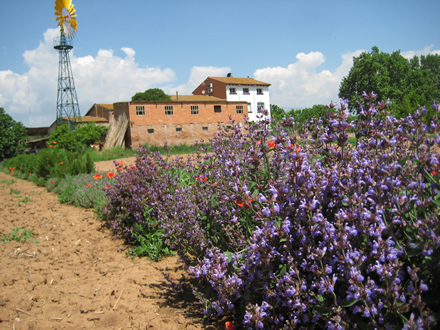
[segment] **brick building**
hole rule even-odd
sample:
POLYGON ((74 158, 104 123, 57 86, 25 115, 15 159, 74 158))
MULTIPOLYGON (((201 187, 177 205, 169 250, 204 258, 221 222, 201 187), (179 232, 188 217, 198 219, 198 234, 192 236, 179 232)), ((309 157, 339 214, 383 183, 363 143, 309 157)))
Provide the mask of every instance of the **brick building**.
POLYGON ((113 118, 113 104, 96 104, 96 103, 92 105, 92 106, 87 112, 85 115, 87 117, 103 118, 107 120, 109 123, 113 118))
POLYGON ((244 123, 247 114, 247 102, 239 101, 228 101, 224 99, 206 95, 176 95, 171 97, 173 101, 161 102, 121 102, 113 104, 114 117, 117 118, 124 112, 129 119, 129 127, 126 136, 126 147, 136 148, 147 143, 150 145, 163 145, 166 140, 169 145, 189 144, 190 145, 203 139, 207 142, 218 131, 218 123, 223 123, 226 125, 230 118, 238 122, 244 123))
POLYGON ((259 109, 264 109, 268 111, 268 115, 270 118, 270 105, 269 88, 270 84, 247 77, 248 78, 243 78, 233 77, 231 73, 224 77, 208 77, 191 93, 194 95, 207 95, 216 97, 230 101, 239 101, 247 103, 248 117, 249 121, 257 121, 262 118, 259 109))

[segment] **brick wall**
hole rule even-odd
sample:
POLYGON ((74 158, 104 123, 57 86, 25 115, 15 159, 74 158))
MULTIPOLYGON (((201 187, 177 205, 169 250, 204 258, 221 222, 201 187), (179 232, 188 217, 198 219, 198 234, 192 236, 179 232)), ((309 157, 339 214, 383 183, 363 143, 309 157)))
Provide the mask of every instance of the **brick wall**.
POLYGON ((136 148, 146 143, 150 145, 162 145, 167 141, 169 145, 192 144, 202 139, 207 142, 217 131, 219 122, 226 124, 229 120, 229 116, 236 121, 243 123, 247 115, 247 102, 229 102, 225 101, 217 102, 177 102, 127 102, 114 104, 114 115, 117 117, 124 112, 128 115, 130 123, 126 138, 126 146, 136 148), (172 114, 167 115, 165 111, 166 105, 168 107, 172 106, 172 114), (243 113, 237 113, 237 106, 242 107, 243 113), (198 107, 198 114, 191 114, 195 112, 195 107, 198 107), (214 108, 221 109, 221 112, 215 112, 214 108))
POLYGON ((220 98, 225 99, 227 98, 226 89, 226 84, 222 82, 208 78, 206 80, 193 91, 193 95, 208 95, 208 90, 211 83, 213 85, 212 89, 213 89, 212 93, 209 93, 209 95, 220 98), (205 90, 205 93, 201 92, 205 90))
POLYGON ((87 112, 86 116, 95 117, 106 118, 104 119, 110 120, 111 118, 109 115, 109 111, 110 113, 113 111, 103 106, 98 104, 94 104, 94 106, 87 112))

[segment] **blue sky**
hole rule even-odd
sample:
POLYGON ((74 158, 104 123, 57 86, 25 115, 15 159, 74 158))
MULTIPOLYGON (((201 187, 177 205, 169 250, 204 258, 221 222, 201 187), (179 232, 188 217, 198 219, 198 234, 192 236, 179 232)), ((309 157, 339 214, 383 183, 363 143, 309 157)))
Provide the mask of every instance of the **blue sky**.
MULTIPOLYGON (((338 90, 341 79, 349 73, 353 57, 376 46, 385 53, 400 50, 403 56, 410 58, 414 55, 440 54, 440 0, 407 1, 403 0, 358 1, 352 0, 288 0, 239 0, 205 1, 75 0, 74 4, 78 14, 78 30, 70 57, 81 113, 85 114, 94 103, 110 103, 130 100, 132 95, 150 88, 161 88, 169 94, 189 94, 208 76, 222 76, 230 72, 236 77, 252 77, 271 84, 270 91, 271 103, 287 109, 299 109, 338 100, 338 90)), ((54 1, 31 0, 13 1, 0 0, 0 11, 3 15, 0 22, 0 106, 16 120, 27 126, 37 127, 50 125, 56 117, 58 54, 53 48, 53 38, 59 35, 54 17, 54 1)))

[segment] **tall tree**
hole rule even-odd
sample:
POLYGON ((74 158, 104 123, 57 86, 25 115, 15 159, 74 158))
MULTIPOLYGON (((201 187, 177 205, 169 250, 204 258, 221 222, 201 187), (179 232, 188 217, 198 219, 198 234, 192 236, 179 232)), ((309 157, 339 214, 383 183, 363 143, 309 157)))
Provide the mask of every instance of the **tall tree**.
POLYGON ((27 130, 21 122, 17 122, 0 107, 0 161, 5 159, 14 157, 25 149, 24 140, 27 134, 27 130))
POLYGON ((339 91, 339 97, 348 99, 350 110, 358 109, 357 103, 361 98, 363 92, 369 93, 373 92, 377 94, 379 100, 384 100, 391 99, 396 105, 396 110, 403 102, 408 106, 417 106, 414 104, 408 104, 409 101, 414 100, 418 101, 423 100, 431 102, 438 91, 437 85, 440 77, 440 61, 437 61, 438 55, 434 56, 429 55, 420 61, 416 56, 410 62, 402 56, 399 51, 388 53, 380 52, 378 47, 373 47, 371 52, 365 52, 353 58, 353 65, 348 75, 342 79, 339 91), (415 93, 422 97, 405 97, 412 93, 415 93))
POLYGON ((270 106, 270 110, 271 116, 275 118, 280 119, 284 116, 286 115, 286 113, 283 108, 280 107, 274 104, 271 104, 270 106))
POLYGON ((152 88, 145 91, 146 92, 141 92, 137 93, 132 97, 132 101, 171 101, 171 97, 168 95, 162 90, 158 88, 152 88))

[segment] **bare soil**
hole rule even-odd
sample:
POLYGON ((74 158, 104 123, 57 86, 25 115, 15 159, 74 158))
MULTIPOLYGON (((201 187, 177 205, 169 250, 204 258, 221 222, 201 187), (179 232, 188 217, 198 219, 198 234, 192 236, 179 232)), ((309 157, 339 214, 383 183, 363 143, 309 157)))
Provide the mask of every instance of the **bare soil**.
MULTIPOLYGON (((33 238, 40 242, 28 241, 22 244, 15 241, 0 244, 0 329, 77 329, 84 328, 129 329, 220 329, 220 324, 205 325, 197 307, 190 296, 170 290, 163 274, 168 273, 175 279, 187 275, 175 256, 159 262, 150 261, 144 258, 130 259, 126 254, 128 247, 104 227, 93 211, 59 203, 55 194, 48 192, 45 188, 36 186, 29 181, 17 179, 8 174, 0 173, 0 235, 10 234, 14 228, 33 229, 33 238)), ((96 163, 97 170, 105 171, 114 169, 113 161, 96 163)), ((125 164, 134 163, 134 159, 123 159, 125 164)))

